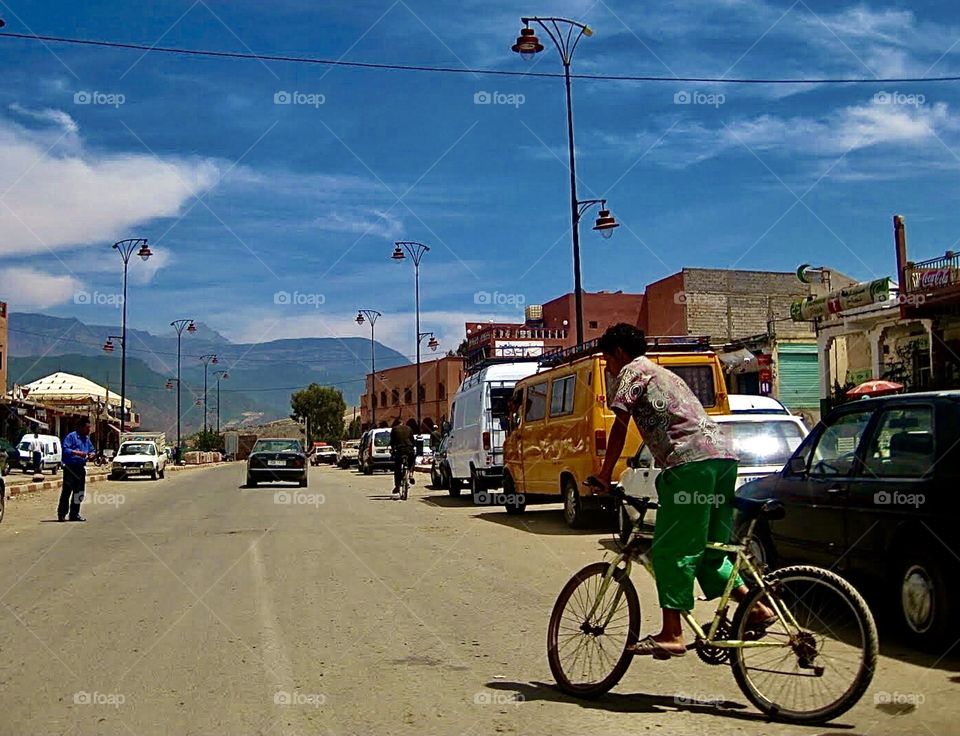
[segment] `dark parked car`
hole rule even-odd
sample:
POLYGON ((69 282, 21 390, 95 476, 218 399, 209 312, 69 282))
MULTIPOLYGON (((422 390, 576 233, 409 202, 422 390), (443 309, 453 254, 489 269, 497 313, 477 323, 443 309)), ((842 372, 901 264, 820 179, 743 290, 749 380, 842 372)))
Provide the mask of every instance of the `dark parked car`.
POLYGON ((447 450, 449 434, 443 436, 438 447, 434 448, 431 460, 431 483, 434 488, 439 489, 450 489, 450 469, 447 460, 447 450))
POLYGON ((4 438, 0 438, 0 475, 7 475, 14 466, 18 464, 19 458, 19 454, 15 446, 8 440, 4 438))
POLYGON ((786 508, 786 517, 759 528, 758 553, 773 567, 795 562, 824 566, 883 591, 907 633, 920 645, 931 646, 955 635, 960 591, 953 583, 960 572, 960 390, 901 395, 856 401, 833 410, 807 437, 780 472, 743 486, 737 495, 753 498, 778 498, 786 508))
POLYGON ((306 455, 300 441, 295 439, 261 439, 257 440, 247 461, 246 483, 247 487, 254 487, 260 482, 274 482, 278 481, 297 482, 301 488, 307 486, 307 468, 306 455))

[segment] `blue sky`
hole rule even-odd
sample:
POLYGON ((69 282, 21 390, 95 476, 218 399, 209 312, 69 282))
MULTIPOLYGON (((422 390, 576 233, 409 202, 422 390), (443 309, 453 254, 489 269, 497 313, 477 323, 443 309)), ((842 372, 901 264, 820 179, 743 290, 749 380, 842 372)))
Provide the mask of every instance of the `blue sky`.
MULTIPOLYGON (((465 319, 519 316, 517 304, 545 301, 572 288, 562 80, 393 72, 177 57, 156 53, 59 46, 0 39, 5 82, 0 89, 0 295, 17 311, 34 310, 96 322, 116 322, 120 263, 108 244, 121 237, 149 237, 156 258, 131 264, 130 324, 160 332, 175 317, 196 317, 235 340, 258 341, 284 337, 369 334, 352 323, 358 306, 380 309, 379 335, 392 346, 412 354, 413 269, 389 261, 394 239, 420 240, 432 246, 422 265, 423 330, 436 330, 444 347, 456 347, 465 319), (502 306, 476 305, 476 292, 498 292, 502 306), (274 102, 282 92, 298 94, 293 105, 274 102), (476 104, 477 93, 497 94, 493 104, 476 104)), ((623 226, 610 241, 582 228, 584 287, 634 291, 685 266, 793 270, 801 261, 829 266, 864 279, 894 273, 891 215, 905 214, 912 256, 929 258, 955 246, 960 236, 956 207, 960 166, 960 85, 931 83, 781 87, 578 80, 574 85, 580 197, 605 197, 623 226)), ((596 30, 578 49, 573 69, 582 73, 748 77, 926 77, 960 73, 960 8, 949 2, 827 2, 776 0, 679 0, 662 9, 633 2, 543 2, 526 10, 581 19, 596 30)), ((352 2, 210 0, 152 3, 0 1, 8 31, 196 48, 461 67, 561 71, 552 48, 528 65, 509 50, 521 24, 513 2, 352 2)))

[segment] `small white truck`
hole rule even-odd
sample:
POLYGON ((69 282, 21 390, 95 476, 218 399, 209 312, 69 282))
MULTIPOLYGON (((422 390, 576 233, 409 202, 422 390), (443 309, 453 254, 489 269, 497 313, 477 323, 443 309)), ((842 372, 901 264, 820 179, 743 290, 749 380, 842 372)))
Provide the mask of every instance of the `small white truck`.
POLYGON ((163 432, 131 432, 121 435, 121 442, 118 450, 112 461, 109 477, 110 480, 119 480, 133 476, 146 475, 155 480, 164 477, 167 460, 165 436, 163 432))

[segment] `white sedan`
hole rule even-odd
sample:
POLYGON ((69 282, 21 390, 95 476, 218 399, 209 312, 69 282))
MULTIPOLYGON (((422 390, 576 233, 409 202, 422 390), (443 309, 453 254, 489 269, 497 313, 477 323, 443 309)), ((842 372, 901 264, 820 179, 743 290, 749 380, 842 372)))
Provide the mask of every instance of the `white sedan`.
MULTIPOLYGON (((785 414, 732 414, 712 416, 730 441, 739 460, 736 488, 746 483, 781 470, 809 431, 799 417, 785 414)), ((635 456, 628 461, 628 469, 620 476, 619 483, 627 494, 639 498, 657 499, 656 479, 661 471, 655 467, 652 455, 646 446, 642 445, 635 456)), ((633 508, 621 505, 618 517, 621 539, 625 539, 638 514, 633 508)), ((652 530, 655 522, 656 511, 647 511, 643 528, 652 530)))

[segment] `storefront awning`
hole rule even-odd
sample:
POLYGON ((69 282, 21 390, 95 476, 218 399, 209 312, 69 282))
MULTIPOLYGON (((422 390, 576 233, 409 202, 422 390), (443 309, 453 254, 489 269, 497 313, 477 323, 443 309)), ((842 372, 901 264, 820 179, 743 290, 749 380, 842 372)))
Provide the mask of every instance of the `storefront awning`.
POLYGON ((737 374, 757 372, 759 370, 757 358, 753 353, 745 348, 741 348, 733 351, 719 353, 718 356, 723 366, 725 372, 729 374, 737 374))
POLYGON ((36 425, 39 429, 49 430, 49 425, 46 423, 35 418, 24 415, 22 418, 36 425))

